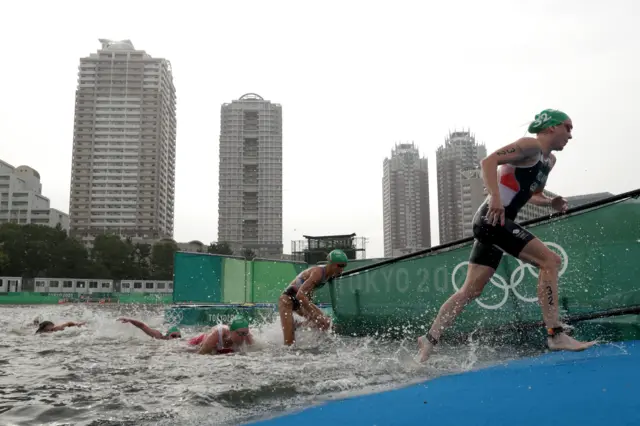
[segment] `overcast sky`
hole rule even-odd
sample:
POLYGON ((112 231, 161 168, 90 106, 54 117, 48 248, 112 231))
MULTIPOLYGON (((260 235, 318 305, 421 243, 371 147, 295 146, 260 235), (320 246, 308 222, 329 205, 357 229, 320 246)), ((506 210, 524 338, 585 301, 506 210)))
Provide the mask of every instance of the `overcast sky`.
POLYGON ((217 240, 218 147, 220 106, 252 91, 283 107, 284 196, 283 238, 285 254, 303 234, 317 235, 354 232, 369 239, 367 257, 383 256, 382 205, 382 162, 396 143, 415 142, 429 161, 433 245, 438 242, 435 151, 450 130, 468 128, 492 151, 524 135, 529 121, 543 108, 564 109, 574 121, 574 138, 559 157, 546 188, 565 196, 604 191, 619 193, 640 187, 637 171, 640 151, 637 126, 640 94, 640 6, 637 1, 552 0, 529 1, 511 0, 387 1, 207 1, 82 1, 3 2, 0 14, 0 36, 2 40, 0 123, 0 158, 15 166, 26 164, 41 172, 44 195, 50 198, 52 207, 68 212, 75 94, 79 59, 99 50, 98 38, 130 39, 136 48, 171 61, 177 93, 177 141, 175 239, 180 242, 197 239, 207 243, 217 240))

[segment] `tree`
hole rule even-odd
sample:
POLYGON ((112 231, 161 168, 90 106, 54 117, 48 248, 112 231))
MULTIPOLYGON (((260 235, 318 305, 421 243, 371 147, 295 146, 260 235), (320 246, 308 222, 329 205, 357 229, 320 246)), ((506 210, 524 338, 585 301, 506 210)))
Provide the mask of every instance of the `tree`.
MULTIPOLYGON (((174 255, 178 248, 177 243, 171 239, 162 240, 153 245, 132 242, 130 238, 123 240, 119 235, 109 234, 98 235, 94 241, 93 247, 89 252, 80 241, 68 236, 61 226, 52 227, 40 225, 8 223, 0 225, 0 276, 13 276, 27 278, 45 277, 58 278, 148 279, 172 280, 173 275, 174 255)), ((218 244, 212 243, 208 248, 208 253, 225 254, 234 254, 228 244, 223 242, 218 244)))
POLYGON ((118 235, 110 234, 103 234, 97 236, 94 241, 94 246, 92 250, 92 260, 98 265, 103 265, 109 273, 109 277, 102 277, 119 280, 130 278, 135 278, 135 274, 132 253, 134 249, 131 243, 123 241, 118 235))
POLYGON ((67 238, 66 233, 47 226, 29 224, 22 225, 20 230, 23 235, 25 244, 24 261, 24 267, 23 276, 30 278, 44 276, 54 263, 54 256, 58 248, 67 238))
POLYGON ((233 255, 233 250, 232 250, 227 242, 222 242, 216 243, 212 242, 209 246, 207 252, 211 254, 229 255, 233 255))
POLYGON ((154 244, 151 251, 151 278, 158 280, 173 280, 174 258, 175 253, 179 250, 176 242, 172 240, 163 240, 154 244))
POLYGON ((52 228, 47 226, 30 224, 25 225, 11 224, 2 224, 0 228, 0 245, 3 255, 0 264, 0 270, 4 276, 17 276, 25 278, 43 277, 91 278, 93 273, 105 273, 95 269, 88 257, 87 251, 81 243, 68 237, 65 231, 58 227, 52 228))
POLYGON ((5 276, 4 272, 9 264, 9 258, 0 246, 0 276, 5 276))
POLYGON ((81 242, 67 237, 63 242, 58 245, 55 250, 52 257, 52 262, 44 276, 50 277, 67 278, 101 278, 109 275, 109 271, 102 265, 97 267, 89 258, 88 252, 81 242))
POLYGON ((241 252, 241 256, 248 260, 253 260, 256 256, 255 252, 252 249, 248 248, 243 248, 241 252))
POLYGON ((0 244, 2 244, 2 249, 7 259, 5 268, 3 268, 3 276, 14 276, 22 277, 25 270, 25 261, 26 243, 24 233, 21 225, 11 223, 7 223, 0 226, 0 244))
POLYGON ((135 273, 134 277, 145 280, 150 278, 151 262, 151 256, 152 248, 150 244, 135 243, 132 253, 133 258, 132 259, 135 273))

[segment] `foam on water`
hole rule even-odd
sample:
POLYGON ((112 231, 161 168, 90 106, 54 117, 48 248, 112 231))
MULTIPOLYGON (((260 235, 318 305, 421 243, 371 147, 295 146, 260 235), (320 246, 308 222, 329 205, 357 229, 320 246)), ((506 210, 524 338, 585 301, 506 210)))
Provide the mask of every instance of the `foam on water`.
POLYGON ((186 340, 210 329, 210 327, 182 327, 182 341, 158 341, 150 338, 133 326, 115 321, 122 316, 136 318, 164 332, 168 327, 163 318, 164 308, 160 306, 104 305, 43 305, 36 306, 4 307, 0 325, 6 334, 0 345, 0 415, 2 423, 29 424, 33 422, 69 422, 79 425, 140 424, 239 424, 266 414, 314 404, 325 399, 365 393, 409 384, 444 374, 463 371, 529 354, 529 350, 509 348, 491 349, 473 343, 457 348, 440 347, 425 366, 413 361, 416 352, 415 335, 398 342, 367 337, 347 337, 310 330, 299 330, 295 347, 283 346, 279 320, 253 329, 256 344, 239 354, 228 356, 199 356, 189 349, 186 340), (35 335, 34 319, 59 322, 86 321, 86 326, 43 335, 35 335))

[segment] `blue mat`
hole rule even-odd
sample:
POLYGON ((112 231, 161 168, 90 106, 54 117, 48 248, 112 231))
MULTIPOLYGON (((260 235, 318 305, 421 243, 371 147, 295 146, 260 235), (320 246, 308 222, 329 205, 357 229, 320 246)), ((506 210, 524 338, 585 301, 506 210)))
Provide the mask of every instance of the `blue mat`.
POLYGON ((400 389, 334 401, 297 412, 251 424, 282 426, 287 425, 303 426, 322 425, 438 425, 544 426, 551 425, 635 425, 640 423, 640 340, 597 345, 583 352, 555 352, 487 368, 438 378, 400 389))

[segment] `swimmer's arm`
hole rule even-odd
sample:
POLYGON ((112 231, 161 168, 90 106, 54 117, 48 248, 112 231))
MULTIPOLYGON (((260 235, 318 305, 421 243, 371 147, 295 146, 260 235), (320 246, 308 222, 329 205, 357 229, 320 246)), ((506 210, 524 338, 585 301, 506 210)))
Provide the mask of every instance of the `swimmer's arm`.
POLYGON ((61 331, 68 327, 72 327, 77 326, 77 327, 82 326, 86 324, 85 322, 78 322, 78 323, 70 321, 53 327, 52 331, 61 331))
POLYGON ((307 279, 298 290, 296 297, 300 302, 303 307, 309 307, 311 303, 307 296, 314 289, 316 284, 320 281, 322 276, 318 269, 315 269, 310 275, 307 279))
POLYGON ((486 157, 481 161, 482 175, 487 192, 492 196, 499 195, 497 166, 504 164, 521 161, 527 158, 537 155, 541 150, 539 143, 535 138, 524 137, 518 140, 495 151, 486 157))
POLYGON ((160 331, 151 328, 144 323, 134 319, 124 318, 119 320, 124 323, 129 323, 133 325, 141 330, 146 334, 151 337, 158 339, 165 339, 165 338, 160 331))
POLYGON ((536 191, 529 200, 528 203, 531 204, 539 206, 550 206, 551 204, 552 199, 543 194, 542 191, 538 192, 536 191))
POLYGON ((214 351, 217 345, 219 340, 219 336, 218 329, 215 329, 210 335, 206 337, 197 353, 200 354, 209 354, 214 351))

